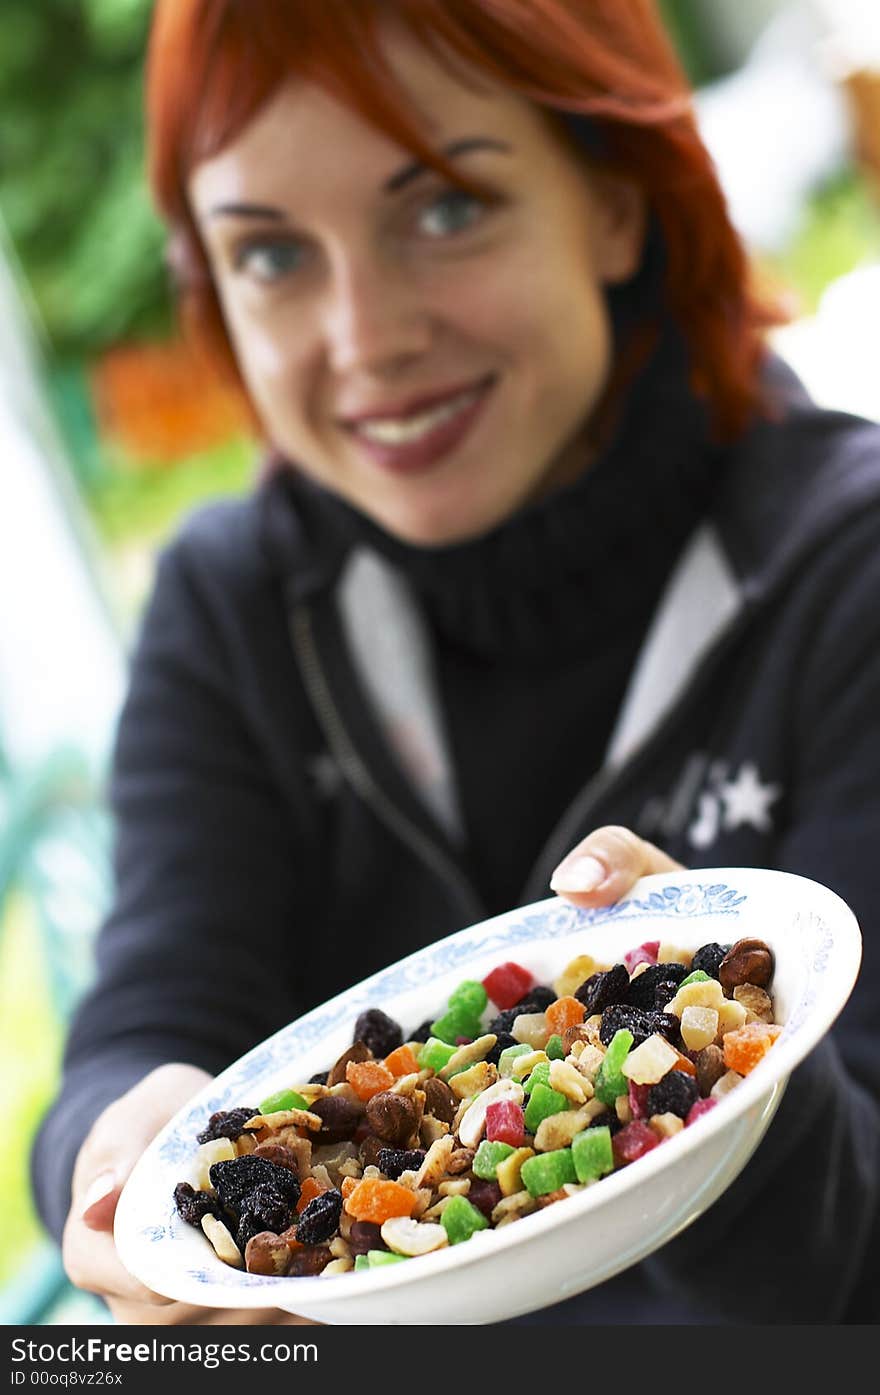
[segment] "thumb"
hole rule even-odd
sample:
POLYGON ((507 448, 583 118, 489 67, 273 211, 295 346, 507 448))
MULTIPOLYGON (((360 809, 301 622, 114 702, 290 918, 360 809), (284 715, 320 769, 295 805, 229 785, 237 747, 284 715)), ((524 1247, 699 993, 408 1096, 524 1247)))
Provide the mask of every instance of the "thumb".
POLYGON ((94 1231, 112 1231, 116 1208, 124 1182, 124 1178, 118 1178, 112 1170, 103 1170, 89 1183, 81 1203, 81 1218, 84 1224, 94 1231))
POLYGON ((682 866, 651 843, 639 837, 628 828, 610 825, 599 828, 587 836, 566 856, 553 873, 550 884, 552 890, 579 906, 592 907, 610 904, 624 896, 641 877, 656 873, 680 870, 682 866))

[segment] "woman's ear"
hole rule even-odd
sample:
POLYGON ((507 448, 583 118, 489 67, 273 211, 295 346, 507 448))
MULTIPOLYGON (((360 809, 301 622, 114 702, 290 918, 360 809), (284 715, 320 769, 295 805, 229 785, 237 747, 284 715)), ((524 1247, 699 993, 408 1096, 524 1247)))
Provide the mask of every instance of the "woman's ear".
POLYGON ((594 171, 590 172, 594 196, 594 214, 592 236, 594 268, 599 279, 607 285, 624 283, 635 275, 642 261, 647 229, 647 206, 645 197, 639 186, 630 180, 607 173, 594 171))

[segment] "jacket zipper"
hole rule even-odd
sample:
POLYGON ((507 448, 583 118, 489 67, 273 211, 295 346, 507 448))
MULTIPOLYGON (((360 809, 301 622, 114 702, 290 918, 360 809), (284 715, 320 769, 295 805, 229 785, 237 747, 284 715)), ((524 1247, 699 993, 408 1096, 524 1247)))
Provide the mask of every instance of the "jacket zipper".
POLYGON ((349 783, 394 834, 403 841, 444 884, 453 886, 460 896, 468 917, 475 923, 485 918, 486 910, 475 889, 454 861, 399 808, 376 782, 358 752, 348 732, 338 706, 334 700, 315 642, 312 619, 307 607, 301 604, 293 607, 290 613, 291 636, 309 696, 330 748, 349 783))

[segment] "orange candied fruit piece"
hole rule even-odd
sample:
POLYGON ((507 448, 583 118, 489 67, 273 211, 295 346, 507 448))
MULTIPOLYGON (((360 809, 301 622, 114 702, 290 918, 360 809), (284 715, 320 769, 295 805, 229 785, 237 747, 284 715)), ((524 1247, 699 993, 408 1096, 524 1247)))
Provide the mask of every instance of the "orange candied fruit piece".
POLYGON ((343 1198, 346 1200, 359 1183, 359 1179, 347 1176, 342 1179, 340 1188, 343 1198))
POLYGON ((381 1224, 389 1218, 402 1216, 410 1217, 416 1202, 415 1193, 397 1182, 371 1178, 359 1181, 344 1202, 345 1210, 356 1220, 381 1224))
POLYGON ((301 1188, 301 1194, 296 1206, 297 1213, 301 1213, 307 1204, 317 1196, 323 1193, 327 1188, 319 1182, 313 1177, 307 1177, 302 1181, 301 1188))
POLYGON ((755 1021, 744 1025, 725 1034, 722 1039, 722 1043, 725 1067, 745 1076, 760 1062, 781 1034, 782 1027, 777 1024, 755 1021))
POLYGON ((418 1072, 420 1068, 416 1057, 410 1046, 404 1044, 393 1051, 385 1058, 384 1064, 395 1078, 418 1072))
POLYGON ((566 1029, 583 1023, 585 1015, 585 1006, 572 996, 563 996, 549 1005, 546 1010, 546 1020, 551 1033, 562 1036, 566 1029))
POLYGON ((395 1077, 382 1061, 368 1060, 360 1062, 349 1061, 346 1066, 346 1079, 360 1100, 367 1101, 375 1094, 389 1089, 394 1083, 395 1077))
POLYGON ((690 1075, 696 1077, 697 1071, 695 1064, 690 1058, 673 1047, 677 1053, 678 1059, 672 1069, 677 1070, 690 1075))

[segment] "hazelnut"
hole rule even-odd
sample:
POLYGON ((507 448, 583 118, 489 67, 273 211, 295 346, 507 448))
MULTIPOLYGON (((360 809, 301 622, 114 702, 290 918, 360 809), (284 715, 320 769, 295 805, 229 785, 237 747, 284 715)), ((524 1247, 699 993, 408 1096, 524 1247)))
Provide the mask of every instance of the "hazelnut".
POLYGON ((255 1235, 247 1242, 245 1253, 245 1264, 248 1273, 271 1276, 282 1276, 288 1274, 292 1252, 282 1237, 266 1230, 255 1235))
POLYGON ((773 974, 774 960, 772 952, 766 943, 757 939, 744 938, 734 943, 721 961, 718 971, 718 978, 725 993, 729 998, 737 986, 748 983, 764 988, 769 984, 773 974))
POLYGON ((349 1140, 354 1132, 363 1113, 362 1107, 353 1101, 341 1095, 332 1095, 316 1100, 311 1111, 321 1119, 322 1125, 316 1139, 317 1143, 321 1145, 349 1140))
POLYGON ((402 1146, 415 1131, 418 1125, 417 1111, 414 1100, 409 1096, 389 1091, 381 1091, 370 1098, 366 1106, 366 1118, 373 1134, 386 1141, 390 1146, 402 1146))

